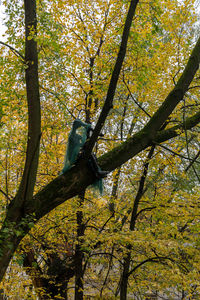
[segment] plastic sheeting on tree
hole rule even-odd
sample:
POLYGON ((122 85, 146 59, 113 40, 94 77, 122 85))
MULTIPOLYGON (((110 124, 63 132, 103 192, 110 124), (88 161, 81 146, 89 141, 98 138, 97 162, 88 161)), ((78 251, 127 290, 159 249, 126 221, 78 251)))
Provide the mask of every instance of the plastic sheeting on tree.
MULTIPOLYGON (((71 167, 75 165, 76 162, 80 152, 83 151, 83 147, 88 137, 89 133, 91 129, 91 124, 85 123, 80 120, 81 119, 76 119, 73 123, 72 128, 69 134, 66 151, 64 163, 64 166, 61 172, 61 174, 62 174, 68 171, 71 167)), ((94 154, 91 154, 91 155, 88 160, 88 164, 89 166, 95 174, 95 177, 100 171, 101 173, 101 170, 97 163, 96 158, 94 154)), ((103 185, 102 178, 98 178, 92 185, 92 187, 99 190, 100 194, 102 194, 103 190, 103 185)))

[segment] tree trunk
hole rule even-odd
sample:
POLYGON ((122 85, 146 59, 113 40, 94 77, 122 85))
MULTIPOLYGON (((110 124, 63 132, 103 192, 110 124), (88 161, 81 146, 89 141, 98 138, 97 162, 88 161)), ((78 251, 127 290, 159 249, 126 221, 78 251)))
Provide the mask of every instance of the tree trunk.
POLYGON ((0 236, 0 251, 1 249, 0 256, 0 281, 2 280, 10 261, 22 238, 22 236, 26 235, 26 234, 30 228, 28 225, 28 219, 25 221, 26 220, 16 218, 17 213, 13 212, 11 220, 7 217, 1 229, 0 236), (23 225, 23 221, 27 223, 23 225))
MULTIPOLYGON (((142 176, 141 176, 139 185, 137 193, 134 201, 132 213, 130 223, 130 231, 134 231, 136 222, 138 209, 139 203, 143 195, 145 190, 144 189, 145 182, 147 175, 149 164, 149 162, 153 155, 156 146, 152 146, 147 157, 146 162, 144 165, 142 176)), ((131 259, 131 250, 132 246, 129 244, 127 247, 128 252, 124 259, 122 277, 121 275, 120 290, 120 300, 126 300, 127 298, 127 290, 128 284, 129 270, 131 259)))
MULTIPOLYGON (((85 226, 83 222, 83 214, 81 210, 77 212, 77 243, 75 251, 75 295, 74 299, 77 300, 83 300, 83 287, 84 289, 83 282, 83 278, 84 274, 83 265, 84 253, 82 249, 83 239, 85 228, 85 226)), ((80 196, 80 207, 82 207, 84 200, 84 194, 80 196)))
POLYGON ((128 275, 131 258, 131 256, 130 251, 124 259, 123 268, 123 272, 121 277, 120 288, 120 300, 126 300, 127 298, 128 279, 129 275, 128 275))
MULTIPOLYGON (((39 150, 40 130, 40 115, 38 74, 37 69, 37 45, 35 39, 31 36, 34 31, 36 32, 36 0, 25 0, 26 32, 26 67, 26 77, 29 118, 29 127, 27 153, 27 157, 22 182, 18 193, 8 210, 7 216, 0 234, 0 282, 14 253, 14 252, 20 241, 26 234, 28 230, 18 232, 15 230, 9 230, 15 228, 23 228, 22 223, 30 214, 34 214, 34 222, 36 222, 43 216, 68 199, 77 195, 95 180, 93 176, 86 166, 83 168, 78 165, 73 168, 63 175, 58 177, 47 185, 38 193, 33 198, 32 195, 35 181, 39 150)), ((183 72, 174 88, 165 99, 162 104, 145 127, 109 152, 105 154, 98 160, 100 167, 104 170, 112 171, 154 143, 161 143, 172 138, 180 135, 182 129, 187 130, 197 125, 200 121, 200 111, 191 117, 186 119, 183 123, 167 129, 168 130, 160 130, 161 126, 167 119, 181 100, 188 89, 199 67, 200 57, 200 38, 199 38, 191 54, 187 64, 183 72)), ((98 120, 99 125, 94 132, 93 137, 88 148, 88 154, 90 153, 98 135, 110 110, 112 100, 115 93, 115 87, 108 90, 107 99, 107 105, 103 113, 103 117, 98 120)), ((115 69, 111 77, 116 76, 115 69)), ((116 85, 118 80, 115 80, 116 85)))
POLYGON ((83 259, 84 257, 83 252, 81 249, 81 245, 80 243, 76 246, 75 263, 75 300, 83 300, 83 259))
POLYGON ((28 206, 32 199, 36 178, 39 156, 39 148, 41 132, 40 96, 39 95, 38 68, 38 64, 37 43, 35 39, 37 31, 36 0, 24 0, 25 16, 25 61, 26 65, 25 74, 28 110, 28 134, 26 156, 25 166, 21 182, 17 193, 15 197, 11 202, 9 206, 6 218, 1 229, 0 236, 0 281, 2 280, 9 263, 17 247, 23 236, 27 233, 30 228, 29 224, 30 220, 30 216, 24 214, 25 203, 28 206))

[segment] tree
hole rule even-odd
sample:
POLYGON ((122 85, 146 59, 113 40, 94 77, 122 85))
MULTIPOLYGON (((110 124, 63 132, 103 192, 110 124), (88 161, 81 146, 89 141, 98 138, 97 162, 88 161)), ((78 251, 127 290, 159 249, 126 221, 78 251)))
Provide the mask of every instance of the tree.
MULTIPOLYGON (((25 47, 25 55, 5 43, 23 62, 24 66, 28 108, 28 132, 26 158, 23 174, 18 176, 20 181, 11 189, 16 195, 12 198, 7 190, 2 190, 7 202, 5 218, 1 230, 1 242, 0 277, 2 281, 9 263, 21 240, 40 219, 59 205, 71 198, 82 194, 88 186, 94 182, 94 175, 87 165, 87 160, 106 122, 114 122, 117 108, 120 113, 120 144, 107 142, 106 149, 113 148, 99 157, 98 161, 101 168, 110 172, 120 167, 131 159, 139 154, 143 155, 150 146, 149 159, 153 156, 154 148, 167 141, 180 137, 177 144, 181 146, 182 137, 185 133, 187 144, 184 148, 186 155, 193 166, 197 158, 197 152, 191 158, 188 150, 189 144, 188 135, 191 130, 198 128, 200 114, 196 109, 198 105, 198 100, 195 88, 198 84, 199 51, 200 43, 199 39, 191 52, 190 34, 186 32, 182 40, 183 31, 190 27, 191 15, 180 14, 182 7, 177 1, 170 2, 173 13, 168 28, 166 24, 169 13, 165 1, 158 5, 157 1, 145 4, 149 7, 149 15, 144 13, 143 4, 138 1, 132 1, 128 3, 112 1, 102 5, 101 1, 96 2, 97 8, 91 2, 90 7, 93 11, 101 7, 104 23, 99 22, 97 16, 93 23, 83 18, 81 6, 68 2, 68 24, 61 13, 56 23, 51 17, 51 13, 63 8, 65 1, 49 6, 44 0, 38 3, 39 24, 37 29, 36 2, 27 0, 24 2, 25 20, 25 46, 21 43, 20 48, 21 52, 25 47), (84 107, 80 114, 85 114, 86 121, 93 121, 96 125, 93 133, 86 147, 85 157, 64 175, 57 176, 52 180, 45 179, 48 184, 38 191, 36 183, 39 155, 43 156, 39 149, 40 139, 44 139, 48 129, 53 131, 53 125, 46 130, 43 123, 43 134, 41 138, 40 105, 38 74, 38 52, 41 57, 41 91, 47 92, 42 97, 42 107, 44 115, 51 109, 55 99, 58 99, 57 105, 64 105, 57 90, 61 89, 63 97, 68 97, 73 90, 74 99, 66 107, 68 111, 65 115, 67 121, 78 114, 79 105, 84 107), (125 130, 125 126, 130 120, 131 112, 138 113, 144 121, 138 124, 138 120, 131 119, 135 129, 125 130), (64 26, 69 26, 69 30, 66 35, 69 40, 67 44, 58 44, 58 38, 62 38, 62 33, 64 26), (154 93, 150 89, 153 83, 152 75, 159 87, 164 85, 163 92, 154 93), (157 60, 161 57, 173 65, 169 72, 169 63, 163 71, 157 60), (129 102, 138 104, 139 112, 135 108, 126 115, 129 102), (174 49, 172 41, 175 25, 181 32, 174 41, 174 49), (67 72, 63 66, 62 72, 56 72, 56 67, 64 62, 68 66, 67 72), (175 50, 168 58, 164 48, 169 45, 175 50), (60 81, 52 92, 49 87, 58 77, 60 81), (164 81, 163 77, 172 72, 173 80, 164 81), (71 52, 75 49, 74 45, 81 48, 73 57, 71 52), (48 38, 51 38, 53 51, 49 52, 48 38), (154 74, 153 62, 159 72, 159 77, 154 74), (45 100, 51 93, 54 97, 52 102, 45 100), (141 25, 145 29, 141 34, 145 40, 140 40, 141 25), (70 22, 74 22, 80 31, 76 31, 70 22), (158 99, 152 104, 150 100, 156 95, 158 99), (153 37, 162 39, 161 46, 153 37), (57 31, 58 36, 52 34, 54 27, 57 31), (151 71, 147 63, 153 61, 151 71), (49 81, 48 77, 52 74, 56 74, 49 81), (111 37, 112 45, 106 41, 111 37), (76 15, 75 21, 69 14, 76 15), (67 80, 66 89, 62 86, 67 80), (79 101, 84 94, 84 101, 79 101), (159 23, 163 17, 163 25, 159 23), (142 56, 137 57, 140 50, 142 56), (116 12, 118 8, 121 15, 116 12), (183 52, 179 54, 182 46, 183 52), (36 192, 33 196, 34 186, 36 192), (176 50, 178 57, 176 61, 176 50), (187 55, 189 59, 185 62, 187 55)), ((128 276, 134 271, 130 271, 130 256, 132 245, 127 246, 128 253, 122 256, 127 267, 123 269, 125 284, 121 288, 121 299, 126 299, 128 276)), ((148 159, 144 166, 144 172, 141 178, 140 185, 132 211, 133 221, 130 225, 130 231, 134 230, 135 217, 138 213, 137 208, 137 201, 143 194, 144 182, 148 166, 148 159)), ((21 92, 23 98, 23 79, 21 74, 20 86, 15 89, 21 92)), ((8 11, 12 8, 19 10, 19 5, 7 3, 8 11)), ((116 129, 113 125, 108 134, 114 139, 116 129)), ((82 227, 82 207, 77 216, 82 227)), ((14 86, 16 78, 8 81, 7 85, 14 86)), ((5 160, 9 157, 3 147, 2 153, 5 160)), ((20 40, 16 35, 14 41, 17 47, 20 40)), ((9 56, 3 56, 2 63, 9 60, 9 56)), ((152 261, 159 261, 161 256, 153 257, 152 261)), ((187 10, 192 4, 184 3, 187 10)), ((25 131, 24 124, 17 126, 25 131)), ((22 11, 17 10, 20 20, 22 11)), ((10 12, 10 20, 15 21, 13 16, 10 12)), ((89 11, 84 6, 86 16, 89 11)), ((49 164, 44 158, 43 164, 49 164)), ((3 89, 5 96, 8 89, 3 89)), ((77 295, 78 300, 84 295, 77 295)), ((6 75, 10 76, 9 71, 6 75)))

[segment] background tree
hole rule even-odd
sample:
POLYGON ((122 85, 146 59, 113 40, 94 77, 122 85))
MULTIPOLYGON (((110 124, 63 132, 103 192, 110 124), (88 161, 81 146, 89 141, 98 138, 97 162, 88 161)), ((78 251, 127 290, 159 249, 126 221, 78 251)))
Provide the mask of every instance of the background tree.
MULTIPOLYGON (((74 1, 37 1, 37 25, 35 1, 25 1, 23 11, 21 1, 6 1, 8 42, 2 47, 1 68, 2 111, 1 144, 2 215, 0 275, 2 279, 13 253, 18 249, 7 274, 13 274, 2 283, 6 294, 14 276, 22 277, 20 266, 24 267, 32 282, 21 280, 21 285, 31 299, 35 298, 32 283, 41 300, 55 297, 68 298, 74 286, 73 276, 79 272, 75 267, 76 258, 82 257, 80 284, 75 286, 75 299, 82 299, 84 294, 95 294, 107 297, 120 295, 121 299, 126 299, 128 293, 141 300, 148 294, 174 297, 176 293, 193 298, 198 297, 200 283, 196 280, 199 269, 198 239, 199 181, 198 168, 199 145, 198 124, 200 119, 198 93, 199 40, 195 45, 194 23, 196 19, 193 1, 130 2, 118 1, 74 1), (97 125, 86 150, 86 157, 64 175, 57 176, 62 167, 66 137, 72 121, 76 116, 97 125), (87 166, 86 160, 95 143, 100 165, 105 170, 114 171, 107 180, 105 194, 101 198, 88 189, 82 202, 72 197, 80 195, 94 180, 94 176, 87 166), (40 132, 40 112, 37 55, 39 56, 40 92, 42 115, 42 136, 40 132), (25 86, 27 91, 28 113, 25 101, 25 86), (98 137, 103 125, 104 137, 98 137), (19 243, 29 231, 29 234, 18 247, 19 243), (25 44, 24 39, 24 10, 25 14, 25 44), (40 162, 37 170, 39 154, 40 162)), ((12 291, 16 297, 19 292, 19 285, 12 291)))

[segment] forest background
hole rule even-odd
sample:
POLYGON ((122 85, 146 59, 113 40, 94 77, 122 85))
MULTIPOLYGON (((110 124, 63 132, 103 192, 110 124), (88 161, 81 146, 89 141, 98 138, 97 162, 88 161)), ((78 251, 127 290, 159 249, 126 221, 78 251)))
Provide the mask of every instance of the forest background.
POLYGON ((31 0, 19 1, 2 1, 5 7, 5 40, 1 41, 0 74, 1 95, 0 106, 0 205, 1 209, 0 258, 1 299, 8 299, 108 299, 200 299, 199 214, 200 169, 199 128, 200 117, 199 106, 199 69, 200 54, 198 2, 190 0, 178 1, 121 1, 110 0, 104 1, 59 1, 31 0), (90 122, 95 129, 86 146, 85 156, 71 169, 63 175, 59 175, 63 165, 67 138, 73 122, 78 117, 83 121, 90 122), (104 181, 104 191, 103 195, 89 187, 96 178, 86 162, 92 150, 96 153, 100 167, 110 173, 104 181))

